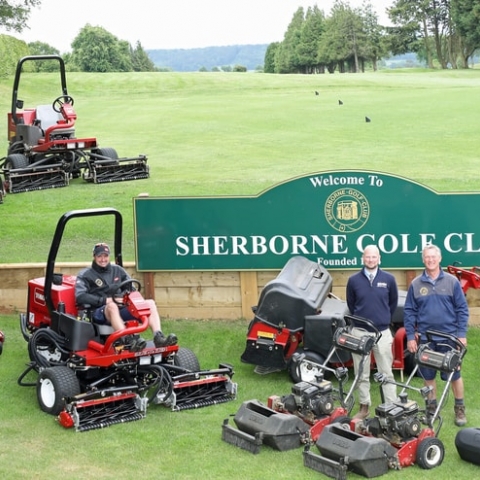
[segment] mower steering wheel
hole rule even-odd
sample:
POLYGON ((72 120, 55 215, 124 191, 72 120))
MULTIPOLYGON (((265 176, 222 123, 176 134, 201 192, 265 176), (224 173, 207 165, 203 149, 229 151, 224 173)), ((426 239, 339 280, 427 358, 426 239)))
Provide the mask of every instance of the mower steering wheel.
POLYGON ((134 285, 136 291, 140 292, 141 288, 141 284, 139 280, 133 279, 127 279, 120 283, 113 286, 111 291, 113 300, 118 304, 123 304, 122 300, 123 300, 124 295, 119 296, 115 296, 114 293, 119 290, 121 291, 125 290, 128 292, 134 291, 134 285))
POLYGON ((60 113, 62 108, 65 103, 68 103, 73 106, 74 104, 74 98, 68 95, 61 95, 54 100, 52 104, 52 107, 55 112, 60 113))

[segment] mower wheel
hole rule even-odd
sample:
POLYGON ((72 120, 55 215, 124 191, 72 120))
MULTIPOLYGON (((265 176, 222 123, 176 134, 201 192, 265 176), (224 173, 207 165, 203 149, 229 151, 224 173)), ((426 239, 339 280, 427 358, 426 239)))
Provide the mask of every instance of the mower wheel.
POLYGON ((330 423, 339 425, 342 428, 346 430, 351 430, 350 426, 351 420, 352 419, 348 416, 340 416, 336 418, 330 423))
POLYGON ((74 396, 80 394, 80 386, 74 371, 68 367, 64 366, 57 366, 43 369, 40 373, 37 382, 37 399, 41 410, 52 415, 58 415, 63 409, 65 405, 65 398, 74 396))
POLYGON ((315 382, 319 373, 323 373, 326 379, 326 370, 322 371, 316 368, 311 368, 311 365, 303 361, 304 360, 321 365, 325 362, 325 358, 321 354, 308 350, 303 350, 302 348, 298 348, 296 352, 298 352, 302 358, 299 362, 295 359, 299 358, 296 355, 292 356, 288 365, 288 369, 290 376, 294 383, 298 383, 303 381, 310 382, 315 382))
POLYGON ((426 469, 430 469, 434 468, 438 466, 442 463, 444 456, 445 451, 443 443, 438 438, 434 437, 428 437, 420 442, 417 448, 417 457, 416 462, 420 468, 426 469))
POLYGON ((174 357, 174 365, 181 367, 188 371, 195 372, 200 371, 200 365, 198 360, 194 352, 189 349, 184 347, 180 347, 174 357))
POLYGON ((117 151, 113 148, 109 147, 102 147, 104 148, 99 148, 94 152, 100 155, 109 158, 113 160, 117 160, 119 158, 118 155, 117 151))
POLYGON ((27 157, 24 155, 19 153, 15 153, 10 155, 6 158, 4 168, 9 170, 14 169, 18 169, 27 167, 29 165, 29 161, 27 157))

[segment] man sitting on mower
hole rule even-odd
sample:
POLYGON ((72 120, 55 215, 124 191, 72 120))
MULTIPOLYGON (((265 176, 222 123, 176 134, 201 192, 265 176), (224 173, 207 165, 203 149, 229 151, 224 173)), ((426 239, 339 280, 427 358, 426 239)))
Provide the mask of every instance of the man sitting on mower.
MULTIPOLYGON (((115 299, 117 295, 122 294, 114 286, 124 284, 131 278, 122 266, 110 263, 110 247, 105 243, 97 243, 93 249, 93 260, 91 266, 81 270, 77 276, 75 288, 76 304, 91 309, 91 320, 98 325, 110 325, 116 331, 126 329, 125 322, 134 319, 129 310, 115 299)), ((154 335, 154 343, 156 347, 162 347, 177 344, 177 338, 175 334, 164 335, 161 330, 160 317, 154 301, 150 299, 146 301, 150 308, 149 325, 154 335)), ((139 337, 125 336, 123 340, 125 345, 132 351, 139 351, 146 347, 146 341, 139 337)))

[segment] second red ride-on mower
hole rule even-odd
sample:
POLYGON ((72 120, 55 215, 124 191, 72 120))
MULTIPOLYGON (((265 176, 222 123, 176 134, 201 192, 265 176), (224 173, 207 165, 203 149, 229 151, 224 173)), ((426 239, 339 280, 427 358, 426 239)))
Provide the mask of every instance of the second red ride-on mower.
POLYGON ((114 246, 115 263, 122 265, 121 241, 122 231, 122 216, 116 209, 77 210, 65 213, 58 222, 49 253, 45 277, 32 279, 28 284, 28 299, 27 312, 20 315, 21 330, 27 343, 30 361, 18 380, 21 386, 35 386, 39 407, 45 412, 57 416, 61 425, 83 431, 144 418, 149 404, 162 404, 174 411, 198 408, 234 400, 236 396, 237 385, 232 382, 233 366, 221 363, 217 369, 201 370, 197 357, 191 350, 177 345, 156 348, 152 340, 141 350, 130 349, 125 337, 140 334, 148 329, 149 306, 140 293, 140 281, 132 279, 120 285, 122 292, 120 300, 139 321, 129 321, 125 330, 115 332, 109 327, 95 325, 89 318, 88 308, 75 304, 75 285, 76 277, 55 272, 55 262, 66 223, 72 219, 88 217, 113 216, 115 221, 114 246), (30 372, 38 373, 36 382, 27 382, 26 378, 30 372))
POLYGON ((307 447, 304 452, 304 465, 335 479, 345 479, 348 470, 369 478, 383 475, 390 469, 399 469, 417 464, 421 469, 433 469, 442 463, 445 451, 443 443, 438 437, 443 422, 440 413, 445 404, 454 372, 459 369, 467 348, 454 336, 429 329, 427 333, 427 343, 420 345, 415 355, 415 367, 405 383, 389 380, 381 374, 374 374, 375 380, 381 384, 392 383, 402 387, 398 400, 390 404, 383 403, 376 407, 374 417, 362 420, 352 419, 349 430, 333 424, 325 427, 315 443, 321 455, 314 453, 307 447), (432 387, 414 387, 413 381, 422 366, 447 374, 442 394, 434 411, 429 411, 427 407, 427 399, 432 387), (408 398, 408 391, 418 392, 424 401, 424 407, 420 406, 418 402, 408 398), (444 354, 431 349, 432 342, 444 345, 448 348, 444 354))
POLYGON ((244 402, 234 417, 234 422, 238 428, 234 428, 228 424, 228 418, 224 421, 222 429, 222 440, 255 454, 259 452, 263 442, 275 449, 282 451, 291 449, 315 442, 325 427, 331 424, 347 425, 350 429, 350 413, 354 405, 353 393, 361 376, 365 361, 382 335, 369 320, 360 317, 348 315, 338 325, 334 324, 333 341, 329 353, 322 364, 315 363, 302 353, 294 353, 295 361, 307 380, 301 381, 293 385, 290 394, 282 396, 271 395, 266 406, 256 400, 244 402), (339 362, 340 352, 355 353, 361 357, 360 367, 347 391, 348 368, 339 362), (354 336, 351 332, 355 325, 368 326, 371 330, 360 337, 354 336), (337 387, 326 377, 335 377, 338 383, 337 387), (330 365, 333 360, 337 362, 335 368, 330 365))
MULTIPOLYGON (((77 137, 75 130, 77 115, 74 109, 74 98, 67 92, 66 74, 64 60, 56 55, 23 56, 17 64, 12 95, 11 111, 8 115, 8 155, 0 160, 0 166, 3 166, 4 186, 3 190, 7 193, 16 193, 68 186, 70 179, 82 176, 87 182, 104 183, 149 178, 149 169, 145 155, 129 158, 120 158, 114 148, 99 146, 96 137, 77 137), (24 107, 24 100, 19 99, 19 90, 21 75, 26 62, 57 62, 60 79, 59 91, 47 100, 52 103, 28 107, 24 107)), ((0 204, 3 195, 0 190, 0 204)))

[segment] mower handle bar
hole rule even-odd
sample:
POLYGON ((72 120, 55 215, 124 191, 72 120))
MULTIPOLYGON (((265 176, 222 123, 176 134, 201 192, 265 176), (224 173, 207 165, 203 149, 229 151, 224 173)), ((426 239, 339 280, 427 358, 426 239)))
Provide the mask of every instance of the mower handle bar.
MULTIPOLYGON (((460 358, 464 357, 467 351, 466 346, 454 335, 438 331, 430 329, 425 332, 428 342, 434 342, 433 336, 440 337, 449 340, 457 346, 460 353, 460 358)), ((438 343, 440 342, 435 342, 438 343)))
MULTIPOLYGON (((354 315, 345 315, 344 318, 348 326, 352 327, 352 329, 355 325, 355 323, 360 323, 372 329, 376 339, 375 344, 376 344, 381 337, 382 335, 380 331, 378 329, 369 319, 362 317, 361 317, 354 315)), ((356 327, 359 328, 361 327, 356 327)))

